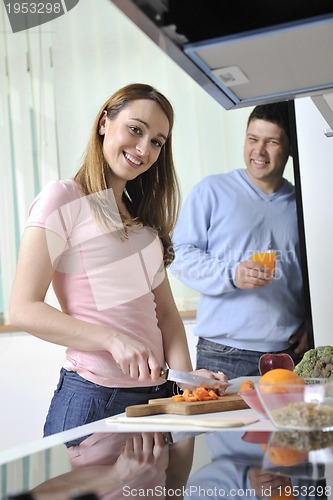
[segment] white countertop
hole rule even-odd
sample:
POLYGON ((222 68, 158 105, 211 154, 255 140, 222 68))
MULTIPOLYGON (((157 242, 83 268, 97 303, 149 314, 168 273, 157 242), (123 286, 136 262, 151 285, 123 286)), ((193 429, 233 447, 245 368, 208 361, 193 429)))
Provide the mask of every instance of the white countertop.
MULTIPOLYGON (((274 427, 268 419, 264 419, 261 415, 254 410, 248 409, 205 414, 204 417, 206 425, 199 425, 203 418, 203 415, 191 415, 191 425, 188 424, 188 416, 163 414, 146 417, 139 417, 128 419, 124 413, 111 419, 105 419, 66 431, 47 437, 28 442, 0 451, 0 464, 4 463, 40 450, 46 449, 54 445, 66 442, 76 438, 98 432, 142 432, 146 431, 175 432, 189 431, 194 432, 207 432, 222 430, 227 432, 231 430, 239 429, 243 431, 273 431, 274 427), (254 423, 247 423, 241 427, 224 427, 223 425, 232 421, 241 421, 254 423), (217 420, 219 425, 211 427, 207 427, 208 423, 217 420), (117 422, 117 417, 121 417, 122 422, 117 422), (169 421, 172 416, 172 422, 169 421)), ((248 377, 242 377, 232 381, 234 385, 227 390, 230 392, 236 392, 243 379, 248 377)))
MULTIPOLYGON (((109 419, 105 419, 72 429, 56 434, 4 450, 0 452, 0 464, 13 460, 38 451, 46 449, 52 446, 66 442, 76 438, 98 432, 142 432, 147 431, 152 432, 156 431, 163 432, 181 432, 187 430, 194 432, 202 432, 222 430, 223 432, 234 431, 238 429, 244 431, 273 431, 274 427, 268 419, 263 419, 261 415, 255 411, 250 409, 205 414, 204 418, 208 421, 212 419, 226 420, 230 419, 239 421, 240 418, 255 420, 255 422, 241 427, 210 427, 198 425, 189 425, 185 423, 188 416, 179 415, 175 416, 178 422, 173 424, 168 423, 170 415, 161 414, 150 417, 137 417, 134 423, 132 418, 129 423, 108 423, 109 419), (183 424, 180 421, 185 420, 183 424), (151 424, 148 420, 152 420, 151 424)), ((191 415, 193 421, 202 419, 202 415, 191 415)), ((124 417, 124 414, 119 415, 124 417)))

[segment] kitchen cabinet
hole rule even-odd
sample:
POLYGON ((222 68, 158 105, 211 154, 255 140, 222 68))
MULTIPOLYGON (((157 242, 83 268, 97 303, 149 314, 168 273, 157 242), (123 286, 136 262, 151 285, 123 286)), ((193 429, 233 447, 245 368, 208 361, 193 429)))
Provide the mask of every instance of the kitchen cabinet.
POLYGON ((227 9, 225 3, 218 0, 207 0, 202 2, 189 0, 170 0, 166 1, 146 0, 110 0, 123 12, 204 89, 226 109, 292 99, 298 96, 310 95, 314 92, 333 90, 333 66, 327 63, 331 58, 333 42, 333 14, 332 3, 328 0, 320 0, 310 3, 295 0, 291 3, 285 0, 270 5, 269 9, 263 7, 263 0, 255 0, 248 4, 242 1, 229 2, 227 9))

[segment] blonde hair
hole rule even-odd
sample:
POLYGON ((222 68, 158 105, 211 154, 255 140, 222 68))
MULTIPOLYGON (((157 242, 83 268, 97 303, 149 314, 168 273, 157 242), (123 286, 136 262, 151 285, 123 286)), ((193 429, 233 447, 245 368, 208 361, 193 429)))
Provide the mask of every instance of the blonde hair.
POLYGON ((179 211, 180 195, 179 186, 174 166, 172 150, 172 131, 174 120, 174 114, 172 106, 165 96, 149 85, 137 83, 125 86, 113 94, 100 109, 94 122, 81 167, 74 177, 84 193, 88 195, 95 193, 94 202, 98 212, 105 218, 105 196, 98 195, 107 189, 106 174, 109 168, 103 155, 103 137, 99 133, 100 120, 106 110, 109 120, 115 119, 122 110, 132 101, 145 99, 154 101, 159 105, 169 121, 169 133, 166 141, 154 166, 134 179, 127 182, 125 191, 123 195, 123 200, 132 218, 130 223, 148 226, 156 230, 163 244, 165 266, 169 265, 174 258, 173 247, 171 237, 179 211))

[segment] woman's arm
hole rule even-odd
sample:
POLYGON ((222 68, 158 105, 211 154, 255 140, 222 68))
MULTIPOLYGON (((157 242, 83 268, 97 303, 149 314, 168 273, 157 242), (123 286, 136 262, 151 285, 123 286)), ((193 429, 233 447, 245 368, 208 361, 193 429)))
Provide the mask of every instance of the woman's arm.
MULTIPOLYGON (((151 379, 155 380, 159 378, 159 368, 157 360, 151 350, 142 343, 129 338, 104 326, 83 321, 70 316, 55 308, 45 303, 45 297, 53 277, 54 271, 48 250, 46 230, 38 227, 29 227, 25 231, 22 239, 15 278, 10 299, 10 320, 13 325, 44 340, 60 345, 86 351, 104 350, 110 352, 122 371, 129 376, 141 380, 151 379)), ((64 246, 59 236, 58 246, 64 246)), ((58 238, 53 232, 53 240, 58 238)))
MULTIPOLYGON (((171 369, 188 372, 193 370, 189 352, 187 340, 184 325, 175 303, 167 275, 164 280, 157 288, 153 290, 155 298, 156 308, 156 312, 158 320, 158 324, 162 332, 165 359, 167 364, 171 369)), ((199 375, 220 380, 222 382, 227 382, 227 377, 222 373, 215 373, 205 369, 201 369, 194 372, 199 375)), ((224 388, 217 391, 222 395, 224 394, 224 388)), ((185 388, 184 383, 180 387, 185 388)))
POLYGON ((103 342, 107 342, 108 338, 106 332, 98 336, 89 334, 95 325, 89 324, 71 317, 44 302, 46 294, 52 280, 54 272, 48 248, 46 230, 36 227, 26 228, 23 235, 18 260, 16 274, 10 298, 9 310, 11 324, 44 340, 57 344, 85 350, 94 350, 103 346, 103 342))
POLYGON ((158 325, 162 333, 165 359, 169 367, 173 369, 187 372, 192 370, 192 365, 189 352, 184 325, 175 303, 172 293, 167 275, 162 283, 152 291, 155 297, 156 309, 156 313, 158 321, 158 325))

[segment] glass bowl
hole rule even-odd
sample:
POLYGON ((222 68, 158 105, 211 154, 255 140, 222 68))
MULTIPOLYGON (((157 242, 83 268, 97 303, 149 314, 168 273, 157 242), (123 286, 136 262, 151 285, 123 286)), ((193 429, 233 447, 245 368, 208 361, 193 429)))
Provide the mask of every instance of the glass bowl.
POLYGON ((317 479, 324 478, 327 471, 327 467, 332 467, 333 461, 333 431, 310 431, 288 430, 280 430, 272 433, 265 448, 265 453, 263 459, 263 469, 272 473, 282 475, 289 477, 303 477, 307 479, 317 479))
POLYGON ((326 379, 304 379, 304 384, 256 384, 255 389, 265 411, 269 418, 276 428, 282 429, 315 430, 333 430, 333 381, 330 382, 326 379))
POLYGON ((267 418, 268 418, 261 402, 257 393, 255 389, 249 389, 251 390, 246 390, 239 393, 239 394, 247 405, 252 409, 255 410, 267 418))

